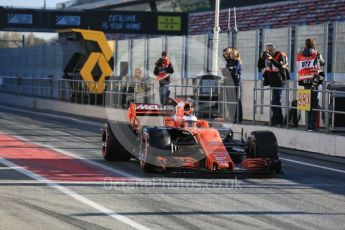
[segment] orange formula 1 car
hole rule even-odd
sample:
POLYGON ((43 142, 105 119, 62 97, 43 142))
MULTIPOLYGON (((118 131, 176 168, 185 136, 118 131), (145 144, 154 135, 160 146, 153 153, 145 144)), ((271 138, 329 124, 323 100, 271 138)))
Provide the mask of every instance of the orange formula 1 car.
POLYGON ((133 158, 138 159, 143 170, 149 173, 164 172, 168 169, 193 169, 224 172, 249 171, 247 172, 277 173, 281 172, 281 162, 279 158, 277 141, 275 135, 269 131, 256 131, 251 133, 246 140, 235 140, 231 129, 225 128, 217 122, 210 128, 208 121, 197 119, 190 104, 182 100, 173 100, 170 105, 145 104, 131 104, 128 113, 129 124, 124 124, 119 122, 113 123, 106 123, 103 128, 102 143, 102 154, 105 160, 114 161, 127 161, 133 158), (142 126, 139 117, 145 116, 162 116, 163 120, 161 126, 142 126))

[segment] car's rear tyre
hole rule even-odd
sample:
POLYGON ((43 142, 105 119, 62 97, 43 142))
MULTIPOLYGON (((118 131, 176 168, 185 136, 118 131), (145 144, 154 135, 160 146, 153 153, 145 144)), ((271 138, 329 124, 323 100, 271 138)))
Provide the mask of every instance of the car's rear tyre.
POLYGON ((113 133, 109 124, 107 123, 103 126, 102 141, 102 155, 105 160, 110 161, 128 161, 131 159, 131 155, 126 151, 116 138, 113 133))
POLYGON ((152 154, 149 149, 150 149, 149 142, 146 136, 144 140, 143 139, 143 144, 142 153, 140 159, 140 165, 142 169, 145 173, 158 173, 158 170, 157 170, 155 165, 148 163, 153 161, 153 157, 152 154))
POLYGON ((140 160, 140 165, 144 172, 149 173, 159 173, 164 172, 163 166, 158 165, 156 160, 158 156, 166 155, 167 149, 166 149, 170 142, 170 136, 164 130, 157 128, 151 128, 143 131, 142 141, 143 140, 142 144, 140 160))

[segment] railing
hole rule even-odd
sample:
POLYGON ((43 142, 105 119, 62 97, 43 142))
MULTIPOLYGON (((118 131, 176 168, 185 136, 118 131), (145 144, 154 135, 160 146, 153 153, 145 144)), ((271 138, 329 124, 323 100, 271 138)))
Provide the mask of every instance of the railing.
MULTIPOLYGON (((73 103, 102 106, 114 108, 127 108, 130 102, 143 103, 157 103, 155 84, 148 82, 137 82, 109 80, 101 84, 94 81, 72 80, 62 79, 58 80, 54 80, 50 78, 36 78, 0 77, 0 91, 18 95, 29 96, 59 100, 73 103), (103 86, 101 95, 96 90, 103 86)), ((239 120, 240 113, 235 111, 240 111, 239 99, 241 99, 241 88, 234 86, 210 86, 188 85, 170 85, 171 92, 170 97, 175 98, 182 97, 190 101, 195 111, 199 116, 210 120, 216 117, 223 117, 226 121, 239 120)), ((258 121, 256 117, 258 108, 271 108, 275 107, 285 109, 286 128, 290 128, 289 123, 289 109, 298 109, 292 106, 290 96, 296 93, 298 89, 295 88, 254 88, 253 107, 253 124, 255 125, 258 121), (282 105, 271 105, 271 102, 258 104, 258 92, 269 93, 270 102, 272 97, 272 90, 279 89, 286 92, 285 103, 282 105)), ((345 111, 335 110, 335 98, 340 97, 345 98, 345 92, 334 90, 315 90, 322 95, 324 108, 318 109, 312 109, 312 111, 318 111, 325 114, 325 119, 324 126, 328 132, 335 127, 334 121, 336 115, 345 115, 345 111)), ((267 121, 269 121, 270 115, 267 121)))
POLYGON ((155 98, 155 90, 154 83, 150 83, 131 81, 116 81, 113 80, 109 81, 105 81, 106 88, 104 92, 104 106, 109 107, 127 107, 130 102, 143 103, 153 103, 155 98))
MULTIPOLYGON (((124 81, 108 80, 101 84, 94 81, 72 80, 65 79, 55 80, 46 78, 34 79, 10 77, 0 77, 0 91, 19 95, 53 99, 74 103, 89 105, 100 105, 113 108, 127 108, 130 102, 143 103, 159 103, 155 100, 156 94, 155 84, 147 82, 124 81), (104 93, 99 94, 99 87, 103 87, 101 91, 104 93)), ((172 85, 170 88, 172 92, 169 97, 176 98, 183 97, 189 100, 194 108, 195 112, 204 118, 211 119, 217 117, 223 117, 228 121, 232 121, 235 117, 234 113, 239 110, 239 104, 237 98, 241 97, 240 92, 240 88, 235 86, 224 86, 172 85)), ((239 120, 239 113, 237 113, 237 120, 239 120)))
POLYGON ((35 79, 12 77, 0 77, 0 91, 2 92, 25 96, 29 96, 59 100, 74 103, 92 105, 101 105, 109 107, 126 107, 130 102, 139 101, 142 99, 142 103, 150 103, 154 100, 155 94, 154 84, 145 82, 136 82, 109 80, 102 83, 94 81, 75 80, 63 79, 55 80, 48 78, 33 78, 35 79), (103 93, 99 93, 100 90, 103 93))
MULTIPOLYGON (((272 87, 270 88, 254 88, 253 109, 253 124, 255 125, 257 121, 256 118, 257 108, 270 108, 270 118, 271 116, 271 108, 281 108, 286 110, 285 115, 286 120, 286 124, 284 124, 286 128, 290 128, 289 121, 290 117, 289 116, 289 109, 297 109, 297 107, 291 106, 290 93, 297 93, 298 89, 294 88, 282 88, 272 87), (270 97, 270 103, 272 100, 272 94, 273 90, 281 90, 286 92, 285 103, 287 105, 276 105, 261 103, 263 104, 258 104, 258 97, 257 93, 260 91, 262 92, 269 91, 270 97)), ((319 98, 323 98, 323 103, 324 101, 325 108, 318 109, 312 108, 310 112, 314 111, 326 114, 324 117, 324 125, 328 133, 329 131, 335 127, 334 124, 334 118, 335 114, 340 114, 345 115, 345 111, 335 110, 335 98, 339 96, 345 98, 345 91, 327 90, 312 90, 321 94, 319 98)), ((308 124, 308 116, 305 116, 306 119, 304 124, 308 124)), ((307 130, 307 125, 305 125, 305 129, 307 130)), ((270 126, 271 124, 270 120, 269 122, 270 126)))
POLYGON ((239 86, 209 86, 187 85, 173 85, 169 87, 172 89, 172 94, 170 94, 170 97, 175 98, 183 97, 191 102, 195 112, 201 117, 206 118, 210 120, 216 117, 221 117, 228 121, 236 120, 240 120, 240 113, 235 111, 240 111, 240 107, 239 100, 237 100, 241 98, 241 90, 239 86))
POLYGON ((34 79, 10 77, 1 77, 0 84, 0 88, 2 92, 12 93, 20 95, 29 96, 33 96, 49 98, 53 98, 55 93, 57 92, 57 82, 49 78, 34 78, 34 79))

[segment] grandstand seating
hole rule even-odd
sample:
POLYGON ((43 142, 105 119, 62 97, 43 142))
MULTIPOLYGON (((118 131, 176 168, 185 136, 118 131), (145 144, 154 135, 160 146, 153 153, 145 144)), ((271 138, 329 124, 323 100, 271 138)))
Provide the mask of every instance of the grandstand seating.
MULTIPOLYGON (((320 24, 329 21, 329 22, 336 21, 345 21, 345 0, 299 0, 297 1, 291 1, 266 4, 246 7, 237 8, 237 23, 239 30, 244 31, 260 28, 275 28, 286 27, 289 25, 305 25, 320 24)), ((204 12, 202 13, 198 13, 190 14, 189 21, 189 35, 200 34, 204 34, 212 30, 214 25, 214 12, 204 12)), ((228 10, 222 10, 220 14, 220 24, 222 31, 227 31, 228 10)), ((234 22, 233 17, 231 18, 232 28, 234 22)))

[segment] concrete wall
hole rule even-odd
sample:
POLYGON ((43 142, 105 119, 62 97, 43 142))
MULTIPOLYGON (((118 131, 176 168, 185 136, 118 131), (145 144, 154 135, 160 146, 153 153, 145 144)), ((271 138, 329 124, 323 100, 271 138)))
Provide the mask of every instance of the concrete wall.
POLYGON ((248 134, 253 131, 266 130, 270 130, 276 135, 279 147, 283 147, 311 152, 320 153, 332 156, 345 157, 345 154, 343 150, 345 147, 345 136, 340 136, 331 134, 327 134, 315 132, 314 133, 303 131, 298 131, 291 129, 282 129, 262 126, 242 125, 235 125, 237 124, 229 125, 228 123, 227 127, 231 127, 235 132, 240 133, 242 128, 244 129, 244 132, 248 134))

